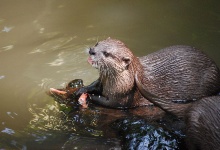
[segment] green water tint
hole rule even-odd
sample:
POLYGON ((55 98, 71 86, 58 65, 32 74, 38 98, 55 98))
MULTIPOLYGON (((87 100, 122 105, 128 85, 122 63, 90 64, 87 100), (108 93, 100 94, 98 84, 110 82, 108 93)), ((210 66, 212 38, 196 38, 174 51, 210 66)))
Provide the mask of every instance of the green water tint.
MULTIPOLYGON (((45 93, 50 87, 59 88, 63 88, 72 79, 82 78, 87 86, 98 78, 98 72, 88 64, 86 60, 89 55, 84 51, 99 41, 110 37, 118 39, 124 42, 132 51, 137 56, 144 56, 165 47, 178 44, 194 46, 204 51, 220 65, 220 45, 219 38, 220 14, 219 7, 220 1, 214 0, 201 2, 196 0, 175 1, 169 0, 160 2, 151 0, 145 1, 120 0, 104 1, 99 0, 67 1, 54 0, 40 1, 31 1, 27 0, 19 1, 1 1, 0 18, 0 89, 1 93, 0 118, 0 149, 87 149, 85 148, 109 149, 114 147, 119 149, 127 146, 124 142, 126 135, 124 132, 109 126, 117 120, 138 115, 132 113, 133 110, 118 110, 99 107, 91 104, 88 109, 81 109, 76 105, 69 107, 64 103, 59 103, 45 93), (100 146, 95 147, 96 144, 100 146)), ((149 123, 148 119, 151 118, 155 120, 155 116, 151 115, 151 110, 144 112, 149 108, 143 108, 141 119, 148 125, 154 125, 149 133, 156 130, 157 126, 162 127, 164 131, 169 125, 165 126, 158 122, 154 121, 156 125, 149 123)), ((133 127, 132 123, 136 119, 129 119, 129 125, 119 122, 119 124, 133 127)), ((140 123, 139 128, 146 125, 140 123)), ((138 128, 136 128, 134 133, 138 133, 138 128)), ((172 135, 173 131, 167 131, 172 135)), ((140 139, 141 135, 136 138, 140 139)))

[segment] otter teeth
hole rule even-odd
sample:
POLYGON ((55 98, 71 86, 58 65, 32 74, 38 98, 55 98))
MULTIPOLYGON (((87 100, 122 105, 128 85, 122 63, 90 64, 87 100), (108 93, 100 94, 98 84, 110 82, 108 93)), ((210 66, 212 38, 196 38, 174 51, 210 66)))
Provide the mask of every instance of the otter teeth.
POLYGON ((97 63, 95 62, 94 63, 93 61, 92 66, 97 69, 99 68, 97 63))

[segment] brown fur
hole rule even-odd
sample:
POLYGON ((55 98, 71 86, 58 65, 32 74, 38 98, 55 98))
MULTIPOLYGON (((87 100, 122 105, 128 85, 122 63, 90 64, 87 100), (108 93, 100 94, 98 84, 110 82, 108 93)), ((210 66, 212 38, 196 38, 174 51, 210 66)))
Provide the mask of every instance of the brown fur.
POLYGON ((186 118, 187 129, 186 138, 186 142, 190 150, 216 150, 220 149, 220 96, 212 96, 214 97, 210 97, 204 98, 197 102, 192 105, 192 106, 187 113, 186 118))
POLYGON ((102 95, 108 98, 112 103, 111 107, 129 108, 134 107, 141 106, 149 104, 149 101, 143 98, 137 89, 135 85, 135 81, 134 76, 136 72, 141 72, 142 68, 138 58, 134 56, 132 52, 120 41, 108 38, 106 40, 98 42, 95 46, 90 49, 90 56, 92 61, 92 65, 99 70, 100 78, 99 76, 99 81, 102 87, 102 95), (104 53, 108 54, 107 58, 104 53), (91 53, 95 53, 94 55, 91 53))
POLYGON ((136 77, 136 82, 138 87, 142 94, 146 98, 158 106, 166 111, 174 114, 181 117, 183 116, 185 111, 191 104, 191 103, 184 104, 174 103, 175 100, 186 101, 190 102, 195 101, 207 96, 216 95, 220 90, 220 73, 219 69, 215 63, 206 55, 199 50, 195 48, 188 46, 180 46, 172 46, 140 58, 140 61, 143 67, 144 71, 144 75, 142 75, 143 78, 136 77))
POLYGON ((200 99, 200 98, 216 94, 220 91, 220 72, 216 64, 203 53, 195 48, 188 46, 172 46, 139 58, 134 55, 121 41, 109 38, 99 42, 93 47, 89 49, 90 57, 88 60, 92 65, 99 70, 100 75, 97 81, 101 88, 101 94, 108 99, 106 101, 98 100, 100 104, 116 108, 129 108, 139 106, 147 105, 150 101, 164 110, 181 116, 184 112, 191 104, 180 104, 172 102, 172 100, 187 100, 191 101, 200 99), (148 92, 148 95, 144 94, 148 92))

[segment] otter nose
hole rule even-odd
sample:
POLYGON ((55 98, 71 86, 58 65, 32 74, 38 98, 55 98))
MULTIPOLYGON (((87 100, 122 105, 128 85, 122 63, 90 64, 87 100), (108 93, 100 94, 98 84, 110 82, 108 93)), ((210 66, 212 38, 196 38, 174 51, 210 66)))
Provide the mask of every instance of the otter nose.
POLYGON ((91 55, 95 55, 95 52, 93 48, 90 48, 89 53, 91 55))

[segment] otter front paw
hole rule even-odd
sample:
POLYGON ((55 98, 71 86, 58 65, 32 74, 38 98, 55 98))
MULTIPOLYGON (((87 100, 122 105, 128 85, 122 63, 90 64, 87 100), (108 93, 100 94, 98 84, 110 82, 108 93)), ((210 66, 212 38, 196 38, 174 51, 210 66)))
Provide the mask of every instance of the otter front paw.
POLYGON ((84 87, 82 87, 78 89, 75 93, 76 96, 79 97, 84 93, 87 93, 89 91, 84 87))

